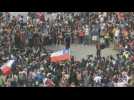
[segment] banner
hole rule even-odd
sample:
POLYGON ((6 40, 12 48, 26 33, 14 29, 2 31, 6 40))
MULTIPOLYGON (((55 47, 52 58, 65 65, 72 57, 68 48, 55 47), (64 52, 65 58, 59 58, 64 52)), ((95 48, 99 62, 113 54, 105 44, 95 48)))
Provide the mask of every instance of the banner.
POLYGON ((51 62, 59 62, 63 61, 70 60, 70 49, 63 49, 61 50, 60 50, 51 54, 50 57, 51 62))

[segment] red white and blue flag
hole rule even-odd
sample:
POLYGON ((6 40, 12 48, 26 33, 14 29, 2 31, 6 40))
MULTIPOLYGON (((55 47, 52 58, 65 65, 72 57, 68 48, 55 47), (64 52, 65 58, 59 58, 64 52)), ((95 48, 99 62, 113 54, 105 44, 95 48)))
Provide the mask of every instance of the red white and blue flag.
POLYGON ((61 50, 60 50, 51 54, 50 57, 51 62, 56 62, 67 61, 65 60, 69 61, 70 59, 70 49, 63 49, 61 50))
POLYGON ((13 65, 15 61, 16 60, 8 60, 10 61, 6 61, 8 62, 6 63, 0 67, 0 69, 4 75, 9 75, 11 73, 13 65))

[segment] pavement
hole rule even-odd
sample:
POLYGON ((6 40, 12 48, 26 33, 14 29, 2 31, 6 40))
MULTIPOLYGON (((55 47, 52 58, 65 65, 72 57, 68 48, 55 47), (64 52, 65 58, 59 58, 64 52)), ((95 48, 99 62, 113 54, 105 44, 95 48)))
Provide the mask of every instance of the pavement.
MULTIPOLYGON (((95 56, 96 54, 96 49, 95 45, 83 46, 85 45, 76 44, 72 44, 70 50, 71 50, 70 54, 71 52, 71 55, 75 57, 75 59, 80 60, 83 58, 88 57, 86 56, 91 54, 95 56)), ((102 56, 106 57, 112 55, 114 56, 118 53, 115 49, 114 51, 112 46, 108 47, 110 48, 106 48, 102 50, 102 56)), ((54 46, 49 46, 48 49, 54 51, 56 51, 64 48, 64 45, 55 46, 53 45, 54 46)))

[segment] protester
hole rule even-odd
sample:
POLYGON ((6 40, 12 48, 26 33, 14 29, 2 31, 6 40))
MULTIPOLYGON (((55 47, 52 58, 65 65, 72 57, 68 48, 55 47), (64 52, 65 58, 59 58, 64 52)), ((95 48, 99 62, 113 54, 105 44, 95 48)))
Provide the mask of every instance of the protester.
POLYGON ((82 12, 60 13, 51 13, 51 14, 40 12, 29 12, 28 15, 24 16, 23 15, 13 16, 8 12, 0 12, 0 51, 0 64, 1 66, 9 60, 14 59, 15 63, 11 73, 7 76, 3 75, 2 70, 0 72, 0 86, 3 87, 106 87, 119 87, 134 86, 133 82, 134 80, 133 76, 134 64, 134 26, 132 22, 129 18, 133 17, 134 13, 126 12, 90 12, 80 13, 82 12), (47 47, 54 45, 64 45, 67 49, 71 49, 72 44, 78 44, 90 46, 89 45, 94 42, 95 43, 96 49, 96 55, 88 55, 87 58, 83 58, 82 60, 78 61, 72 55, 71 60, 59 62, 57 63, 51 62, 50 55, 51 50, 48 50, 47 47), (102 49, 109 48, 112 44, 117 51, 117 56, 110 55, 112 56, 105 57, 101 53, 102 49))

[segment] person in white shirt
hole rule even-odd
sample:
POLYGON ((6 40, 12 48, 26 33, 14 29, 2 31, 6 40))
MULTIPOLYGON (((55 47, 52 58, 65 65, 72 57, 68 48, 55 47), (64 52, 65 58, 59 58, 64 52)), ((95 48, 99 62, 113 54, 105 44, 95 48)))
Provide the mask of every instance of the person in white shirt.
POLYGON ((104 17, 102 15, 100 18, 100 22, 103 23, 104 21, 104 17))
POLYGON ((114 38, 114 47, 115 49, 118 48, 119 36, 120 31, 118 27, 115 31, 114 38))
POLYGON ((115 37, 118 37, 119 36, 120 30, 117 28, 115 32, 115 37))
POLYGON ((100 76, 96 76, 95 75, 94 80, 96 83, 101 83, 101 81, 102 77, 100 76))
POLYGON ((89 44, 89 26, 87 24, 84 28, 85 35, 84 40, 84 44, 87 45, 89 44))
POLYGON ((107 17, 107 12, 103 12, 103 17, 107 17))
POLYGON ((44 78, 43 81, 43 86, 46 87, 47 87, 46 81, 47 83, 48 78, 44 78))

